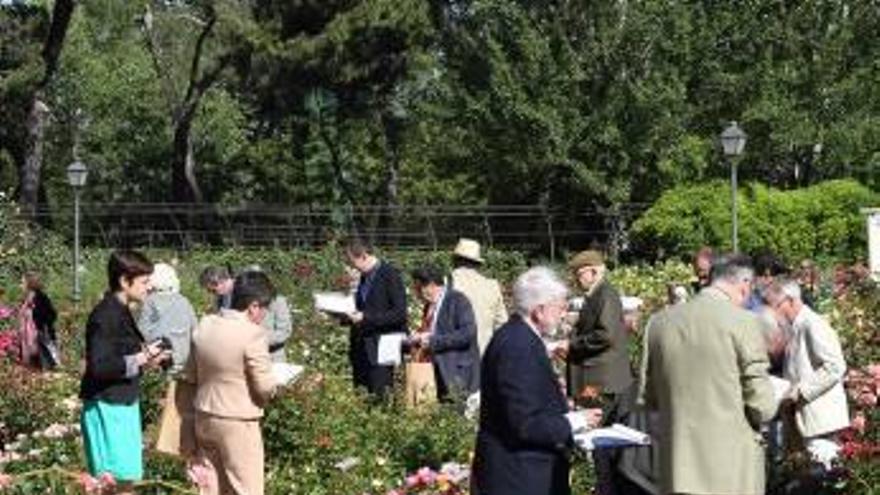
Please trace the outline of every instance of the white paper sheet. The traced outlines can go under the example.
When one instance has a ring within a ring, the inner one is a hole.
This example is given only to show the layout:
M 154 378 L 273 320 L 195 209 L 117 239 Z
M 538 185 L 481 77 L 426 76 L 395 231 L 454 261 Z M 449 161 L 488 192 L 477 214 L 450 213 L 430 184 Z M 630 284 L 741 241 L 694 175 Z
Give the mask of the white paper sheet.
M 389 334 L 381 335 L 378 343 L 377 364 L 387 366 L 396 366 L 401 364 L 402 346 L 403 342 L 406 338 L 406 334 L 399 333 Z
M 350 294 L 339 292 L 319 292 L 313 294 L 315 309 L 324 312 L 338 314 L 348 314 L 356 311 L 354 296 Z
M 568 341 L 564 340 L 546 341 L 545 339 L 544 343 L 547 350 L 548 354 L 552 354 L 557 351 L 560 347 L 564 346 Z
M 276 382 L 280 386 L 286 386 L 292 383 L 301 375 L 304 370 L 304 366 L 293 364 L 276 362 L 278 363 L 272 363 L 272 373 L 275 378 Z
M 645 446 L 651 444 L 651 439 L 649 435 L 645 433 L 620 424 L 615 424 L 610 427 L 593 429 L 580 433 L 574 435 L 574 442 L 581 448 L 585 450 L 592 450 L 602 448 L 629 447 L 636 446 Z
M 774 396 L 777 406 L 784 400 L 789 391 L 791 387 L 791 382 L 775 376 L 771 375 L 769 376 L 773 388 Z

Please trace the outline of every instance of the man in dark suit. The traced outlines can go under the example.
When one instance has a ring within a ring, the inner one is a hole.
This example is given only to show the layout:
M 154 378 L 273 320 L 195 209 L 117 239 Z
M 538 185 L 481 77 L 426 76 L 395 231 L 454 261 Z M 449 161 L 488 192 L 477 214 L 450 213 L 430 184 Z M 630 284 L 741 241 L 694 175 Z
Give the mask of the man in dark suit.
M 377 361 L 379 339 L 383 334 L 406 333 L 407 309 L 405 289 L 400 273 L 391 265 L 377 258 L 363 241 L 355 239 L 348 242 L 345 248 L 345 253 L 348 264 L 360 272 L 361 276 L 356 295 L 356 311 L 346 315 L 350 326 L 350 337 L 349 358 L 352 368 L 354 385 L 366 387 L 369 393 L 381 398 L 388 392 L 393 383 L 393 366 L 379 365 Z
M 427 266 L 414 270 L 411 274 L 414 286 L 414 292 L 424 304 L 422 323 L 420 327 L 411 339 L 411 343 L 416 353 L 423 352 L 429 355 L 434 366 L 438 398 L 442 400 L 458 398 L 462 399 L 479 389 L 479 352 L 477 340 L 477 327 L 471 304 L 465 295 L 445 285 L 443 275 L 437 267 Z
M 472 492 L 477 495 L 570 495 L 568 450 L 572 445 L 573 432 L 593 426 L 601 419 L 597 410 L 569 412 L 567 402 L 547 354 L 547 350 L 541 336 L 558 326 L 567 308 L 565 284 L 547 267 L 536 267 L 522 274 L 514 285 L 515 314 L 495 332 L 484 355 L 481 372 L 481 401 L 480 418 L 473 469 Z

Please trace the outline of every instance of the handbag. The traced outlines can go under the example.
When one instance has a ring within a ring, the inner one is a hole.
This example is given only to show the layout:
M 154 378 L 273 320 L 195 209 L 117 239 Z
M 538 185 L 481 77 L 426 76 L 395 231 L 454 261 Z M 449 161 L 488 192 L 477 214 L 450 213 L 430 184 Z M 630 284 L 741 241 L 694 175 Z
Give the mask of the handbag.
M 45 331 L 38 331 L 38 342 L 40 353 L 40 358 L 41 366 L 45 369 L 53 369 L 58 367 L 61 363 L 60 354 L 56 343 L 49 337 Z
M 408 408 L 413 409 L 437 402 L 437 388 L 433 363 L 429 362 L 408 362 L 405 367 L 405 395 L 404 400 L 405 404 Z
M 157 451 L 176 456 L 186 456 L 195 451 L 195 443 L 194 420 L 192 404 L 191 384 L 171 380 L 166 391 L 163 410 L 161 415 L 155 447 Z

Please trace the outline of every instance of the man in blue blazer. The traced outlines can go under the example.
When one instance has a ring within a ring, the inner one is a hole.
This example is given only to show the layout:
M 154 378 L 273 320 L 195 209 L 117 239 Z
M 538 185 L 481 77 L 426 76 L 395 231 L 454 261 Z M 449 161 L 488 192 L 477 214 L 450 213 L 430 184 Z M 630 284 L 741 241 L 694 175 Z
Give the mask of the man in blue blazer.
M 477 327 L 471 304 L 465 295 L 445 285 L 443 273 L 433 265 L 415 269 L 411 274 L 414 286 L 414 292 L 424 304 L 422 322 L 410 341 L 416 356 L 421 352 L 429 356 L 434 365 L 437 393 L 439 400 L 456 399 L 463 399 L 479 389 L 479 350 L 477 340 Z
M 568 450 L 572 445 L 573 432 L 594 426 L 602 419 L 598 409 L 570 412 L 558 378 L 551 365 L 542 336 L 558 325 L 567 308 L 565 285 L 553 271 L 545 267 L 534 267 L 520 276 L 514 286 L 514 314 L 509 321 L 495 332 L 483 358 L 481 372 L 481 410 L 473 469 L 472 492 L 477 495 L 570 495 Z

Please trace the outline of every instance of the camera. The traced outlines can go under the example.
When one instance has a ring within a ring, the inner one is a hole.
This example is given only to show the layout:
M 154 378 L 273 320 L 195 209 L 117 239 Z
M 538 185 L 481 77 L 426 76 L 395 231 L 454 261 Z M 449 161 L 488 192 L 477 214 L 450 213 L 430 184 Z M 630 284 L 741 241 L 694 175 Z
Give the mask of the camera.
M 151 342 L 150 346 L 158 345 L 159 351 L 171 351 L 173 348 L 171 341 L 168 337 L 163 336 L 156 339 Z
M 151 342 L 149 346 L 157 346 L 160 352 L 170 351 L 174 350 L 172 344 L 168 337 L 163 336 L 156 339 Z M 167 371 L 172 365 L 173 361 L 170 357 L 161 362 L 162 369 Z

